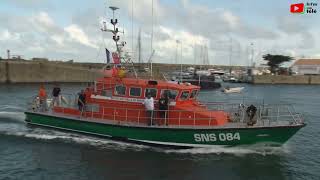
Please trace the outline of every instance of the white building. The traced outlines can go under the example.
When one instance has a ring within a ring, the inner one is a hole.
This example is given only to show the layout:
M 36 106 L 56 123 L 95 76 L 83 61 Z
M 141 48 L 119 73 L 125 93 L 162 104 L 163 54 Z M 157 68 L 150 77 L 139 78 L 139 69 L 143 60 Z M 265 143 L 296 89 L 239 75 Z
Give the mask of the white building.
M 319 75 L 320 73 L 320 59 L 300 59 L 296 61 L 295 62 L 291 67 L 293 72 L 297 73 L 299 75 Z

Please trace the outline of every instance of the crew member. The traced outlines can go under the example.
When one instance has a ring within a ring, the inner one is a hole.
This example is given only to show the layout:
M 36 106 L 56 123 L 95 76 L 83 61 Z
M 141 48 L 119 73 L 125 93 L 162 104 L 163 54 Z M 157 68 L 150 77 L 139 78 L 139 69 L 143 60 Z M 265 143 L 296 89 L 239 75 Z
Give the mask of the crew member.
M 52 91 L 52 95 L 53 99 L 52 102 L 52 106 L 58 106 L 60 105 L 60 101 L 59 97 L 60 99 L 60 94 L 61 90 L 59 86 L 57 85 L 59 84 L 55 84 L 55 85 Z
M 43 84 L 41 84 L 39 90 L 38 95 L 40 103 L 40 111 L 43 112 L 47 110 L 47 94 Z
M 153 117 L 154 105 L 154 101 L 153 96 L 152 98 L 150 93 L 149 93 L 146 98 L 145 98 L 143 103 L 145 107 L 146 111 L 147 124 L 150 126 L 151 125 L 153 125 Z
M 86 97 L 84 91 L 85 90 L 81 90 L 80 94 L 79 92 L 78 101 L 78 108 L 80 112 L 83 112 L 85 107 Z
M 164 93 L 161 96 L 160 100 L 159 98 L 159 115 L 161 119 L 159 120 L 158 124 L 160 125 L 162 124 L 160 120 L 163 120 L 164 118 L 166 126 L 168 124 L 167 120 L 168 112 L 169 99 L 166 93 Z

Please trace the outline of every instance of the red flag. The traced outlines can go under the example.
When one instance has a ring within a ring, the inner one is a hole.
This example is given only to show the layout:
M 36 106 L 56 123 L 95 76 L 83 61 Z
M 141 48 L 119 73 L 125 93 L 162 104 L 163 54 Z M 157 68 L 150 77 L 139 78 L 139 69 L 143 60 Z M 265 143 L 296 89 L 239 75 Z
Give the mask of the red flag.
M 112 55 L 113 60 L 114 64 L 120 64 L 120 59 L 119 55 L 115 52 L 113 52 Z

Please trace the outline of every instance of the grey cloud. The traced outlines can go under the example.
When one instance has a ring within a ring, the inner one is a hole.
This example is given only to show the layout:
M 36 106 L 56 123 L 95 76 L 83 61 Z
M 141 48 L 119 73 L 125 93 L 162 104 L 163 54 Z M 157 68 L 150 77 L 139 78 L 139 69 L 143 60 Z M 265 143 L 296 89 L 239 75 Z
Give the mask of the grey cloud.
M 316 43 L 315 40 L 313 36 L 310 32 L 307 32 L 303 33 L 299 36 L 301 36 L 301 40 L 298 47 L 301 48 L 305 49 L 309 49 L 314 48 Z
M 278 17 L 276 23 L 277 21 L 277 26 L 279 29 L 280 30 L 288 34 L 302 33 L 305 32 L 307 27 L 303 24 L 306 24 L 302 21 L 304 21 L 303 17 L 291 16 L 281 16 L 283 17 Z
M 280 31 L 284 32 L 288 37 L 289 37 L 293 35 L 296 35 L 292 37 L 299 37 L 299 42 L 297 46 L 297 48 L 308 49 L 314 48 L 316 43 L 314 39 L 314 35 L 311 32 L 313 24 L 314 23 L 308 23 L 309 19 L 304 16 L 282 16 L 284 17 L 279 17 L 277 20 L 277 25 Z

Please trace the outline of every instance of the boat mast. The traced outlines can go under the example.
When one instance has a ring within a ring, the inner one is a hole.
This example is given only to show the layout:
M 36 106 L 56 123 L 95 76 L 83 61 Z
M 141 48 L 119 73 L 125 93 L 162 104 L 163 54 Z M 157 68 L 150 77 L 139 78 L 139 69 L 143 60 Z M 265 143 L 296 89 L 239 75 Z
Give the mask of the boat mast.
M 126 64 L 130 64 L 132 65 L 135 77 L 137 78 L 137 74 L 134 67 L 133 63 L 130 56 L 127 54 L 122 55 L 122 53 L 123 49 L 126 44 L 125 40 L 120 43 L 117 42 L 120 40 L 120 35 L 119 37 L 118 33 L 123 33 L 124 35 L 124 30 L 121 32 L 117 26 L 118 22 L 118 19 L 115 18 L 115 11 L 119 9 L 120 8 L 113 6 L 108 7 L 112 10 L 112 14 L 113 14 L 111 21 L 110 21 L 113 26 L 113 28 L 112 29 L 108 29 L 106 25 L 106 22 L 103 22 L 103 28 L 101 28 L 102 31 L 107 32 L 111 32 L 113 35 L 113 41 L 114 41 L 116 46 L 116 50 L 118 54 L 120 62 L 118 62 L 122 65 Z
M 233 50 L 232 49 L 232 37 L 230 37 L 230 46 L 229 59 L 229 68 L 230 76 L 232 71 L 231 65 L 232 57 Z
M 134 30 L 133 24 L 133 20 L 134 10 L 133 5 L 134 7 L 133 0 L 131 0 L 131 45 L 132 53 L 132 57 L 134 57 L 134 42 L 133 44 L 134 39 L 133 35 L 134 33 L 133 30 L 134 32 L 133 28 Z
M 179 40 L 176 40 L 176 45 L 175 58 L 175 63 L 177 66 L 178 62 L 178 46 Z
M 103 22 L 103 28 L 101 28 L 102 31 L 107 32 L 111 32 L 113 35 L 113 39 L 115 43 L 117 52 L 120 57 L 121 60 L 121 47 L 122 47 L 127 43 L 125 42 L 120 43 L 122 44 L 118 44 L 119 39 L 120 41 L 120 36 L 118 35 L 119 31 L 118 27 L 116 27 L 117 23 L 118 23 L 118 19 L 115 19 L 115 11 L 120 8 L 112 6 L 111 6 L 109 7 L 112 11 L 112 15 L 113 14 L 111 21 L 110 21 L 113 26 L 113 28 L 112 29 L 108 29 L 106 25 L 106 22 Z M 125 33 L 123 32 L 125 31 L 121 32 L 121 33 Z
M 138 41 L 138 60 L 140 67 L 142 64 L 141 51 L 142 51 L 141 42 L 141 28 L 139 28 Z
M 180 63 L 180 81 L 182 84 L 182 74 L 183 70 L 182 61 L 182 42 L 180 42 L 180 52 L 181 56 Z
M 150 67 L 151 79 L 153 76 L 153 66 L 152 57 L 154 53 L 153 46 L 153 29 L 154 23 L 153 21 L 154 17 L 153 19 L 154 13 L 154 7 L 153 0 L 152 1 L 152 11 L 151 9 L 152 13 L 151 11 L 152 17 L 152 24 L 151 39 L 151 50 L 150 63 Z
M 253 64 L 253 60 L 254 56 L 253 58 L 254 54 L 254 45 L 252 41 L 251 46 L 251 61 L 250 65 L 253 69 L 254 65 Z

